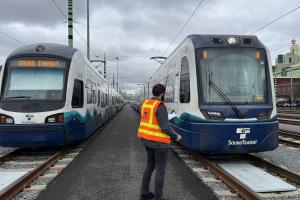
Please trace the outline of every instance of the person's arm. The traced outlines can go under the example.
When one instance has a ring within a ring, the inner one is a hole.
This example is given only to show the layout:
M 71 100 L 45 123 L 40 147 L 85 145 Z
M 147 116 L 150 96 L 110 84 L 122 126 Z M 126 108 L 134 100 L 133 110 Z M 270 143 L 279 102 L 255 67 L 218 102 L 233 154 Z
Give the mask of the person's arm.
M 168 115 L 166 107 L 162 104 L 160 104 L 157 109 L 156 111 L 156 115 L 157 117 L 158 123 L 163 132 L 168 135 L 174 140 L 176 140 L 178 139 L 178 135 L 171 127 L 169 122 Z
M 141 109 L 144 101 L 142 101 L 139 105 L 138 109 L 141 116 Z

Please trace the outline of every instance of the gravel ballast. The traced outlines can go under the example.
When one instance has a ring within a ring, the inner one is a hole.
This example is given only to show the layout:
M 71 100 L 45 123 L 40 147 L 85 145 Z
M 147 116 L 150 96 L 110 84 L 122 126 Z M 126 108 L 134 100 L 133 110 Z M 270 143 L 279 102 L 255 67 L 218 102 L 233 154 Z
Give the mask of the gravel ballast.
M 284 145 L 280 145 L 278 148 L 272 151 L 257 153 L 255 155 L 270 161 L 281 166 L 283 166 L 295 172 L 300 174 L 300 150 L 298 149 L 296 149 L 290 148 Z

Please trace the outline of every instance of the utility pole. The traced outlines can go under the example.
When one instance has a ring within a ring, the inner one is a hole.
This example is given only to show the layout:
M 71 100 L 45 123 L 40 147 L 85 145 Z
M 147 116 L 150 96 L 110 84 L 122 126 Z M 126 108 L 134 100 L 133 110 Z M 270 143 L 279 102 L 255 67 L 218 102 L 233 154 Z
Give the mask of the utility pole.
M 291 75 L 290 84 L 291 84 L 290 88 L 291 92 L 290 90 L 291 94 L 290 92 L 291 99 L 290 106 L 291 110 L 293 106 L 293 68 L 292 67 L 290 73 L 291 71 Z
M 117 92 L 119 92 L 119 87 L 118 74 L 118 63 L 119 57 L 114 58 L 116 59 L 117 63 Z
M 68 45 L 69 47 L 73 47 L 73 5 L 72 1 L 74 0 L 68 0 Z
M 90 29 L 89 24 L 89 0 L 87 0 L 87 59 L 90 60 L 90 34 L 89 27 Z
M 104 52 L 104 61 L 103 59 L 104 63 L 104 77 L 106 80 L 106 57 Z
M 115 83 L 114 78 L 114 73 L 113 75 L 113 84 L 112 84 L 114 88 Z

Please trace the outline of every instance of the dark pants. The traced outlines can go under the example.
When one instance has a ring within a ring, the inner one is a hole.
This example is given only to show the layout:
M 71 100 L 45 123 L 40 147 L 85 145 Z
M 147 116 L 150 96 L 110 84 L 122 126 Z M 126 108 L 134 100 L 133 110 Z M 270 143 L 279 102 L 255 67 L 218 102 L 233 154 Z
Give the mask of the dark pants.
M 143 176 L 141 190 L 141 194 L 145 194 L 149 193 L 149 186 L 151 178 L 152 173 L 155 169 L 156 170 L 155 177 L 155 184 L 154 191 L 155 199 L 161 199 L 163 194 L 163 190 L 165 173 L 166 164 L 167 162 L 168 148 L 151 148 L 146 146 L 145 149 L 146 149 L 147 157 L 147 163 Z

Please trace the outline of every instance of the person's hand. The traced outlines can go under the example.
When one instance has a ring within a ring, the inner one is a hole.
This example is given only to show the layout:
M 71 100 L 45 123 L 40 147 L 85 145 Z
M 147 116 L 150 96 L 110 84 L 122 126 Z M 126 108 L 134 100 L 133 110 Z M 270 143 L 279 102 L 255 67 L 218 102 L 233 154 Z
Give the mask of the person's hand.
M 177 142 L 181 140 L 182 139 L 181 135 L 177 134 L 177 137 L 175 141 Z

